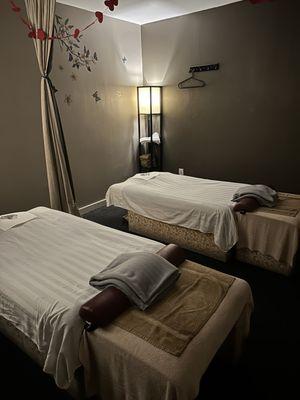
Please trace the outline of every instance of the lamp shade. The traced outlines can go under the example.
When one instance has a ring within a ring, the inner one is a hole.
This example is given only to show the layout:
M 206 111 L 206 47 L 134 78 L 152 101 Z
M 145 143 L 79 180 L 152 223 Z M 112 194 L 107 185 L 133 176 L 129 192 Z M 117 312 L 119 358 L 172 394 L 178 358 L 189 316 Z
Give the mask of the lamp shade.
M 161 112 L 161 87 L 148 87 L 144 86 L 146 87 L 139 87 L 138 90 L 139 113 L 142 114 L 160 114 Z

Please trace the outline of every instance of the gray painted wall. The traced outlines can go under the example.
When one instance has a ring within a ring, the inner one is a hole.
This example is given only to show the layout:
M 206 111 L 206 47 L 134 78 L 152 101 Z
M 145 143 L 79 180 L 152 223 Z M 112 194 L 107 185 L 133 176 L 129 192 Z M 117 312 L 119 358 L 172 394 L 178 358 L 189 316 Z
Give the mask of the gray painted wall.
M 142 39 L 144 80 L 150 84 L 163 84 L 164 88 L 164 169 L 175 173 L 182 166 L 186 174 L 207 178 L 241 182 L 274 184 L 279 190 L 300 193 L 300 111 L 300 58 L 299 1 L 291 0 L 278 1 L 254 6 L 247 1 L 142 26 Z M 219 72 L 202 73 L 197 76 L 207 81 L 207 87 L 200 89 L 178 90 L 177 83 L 189 76 L 189 66 L 220 62 L 221 68 Z

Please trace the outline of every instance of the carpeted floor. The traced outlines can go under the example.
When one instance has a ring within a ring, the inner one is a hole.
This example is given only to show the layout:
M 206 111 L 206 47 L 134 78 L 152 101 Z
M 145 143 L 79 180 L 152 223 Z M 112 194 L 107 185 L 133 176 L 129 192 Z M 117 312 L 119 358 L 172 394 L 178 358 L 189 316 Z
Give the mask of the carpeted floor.
M 255 309 L 252 320 L 252 327 L 246 350 L 238 366 L 233 368 L 213 361 L 203 378 L 198 399 L 208 400 L 213 399 L 300 399 L 298 382 L 299 366 L 300 332 L 299 316 L 300 303 L 299 280 L 298 276 L 288 278 L 248 265 L 233 261 L 226 264 L 189 252 L 188 258 L 210 267 L 236 276 L 246 280 L 252 288 L 255 305 Z M 54 400 L 66 400 L 70 397 L 56 388 L 51 378 L 44 374 L 34 363 L 7 340 L 1 336 L 0 341 L 1 373 L 1 399 L 16 399 L 28 397 L 32 399 Z M 127 222 L 124 218 L 124 210 L 113 207 L 101 208 L 86 215 L 86 219 L 128 232 Z

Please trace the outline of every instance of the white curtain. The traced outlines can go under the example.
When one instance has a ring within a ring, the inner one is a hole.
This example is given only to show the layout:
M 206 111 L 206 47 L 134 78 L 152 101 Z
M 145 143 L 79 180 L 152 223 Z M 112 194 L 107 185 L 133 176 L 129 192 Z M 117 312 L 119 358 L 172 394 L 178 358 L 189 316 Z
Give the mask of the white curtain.
M 50 78 L 53 40 L 47 40 L 33 39 L 41 76 L 41 105 L 42 125 L 46 165 L 50 202 L 51 208 L 77 215 L 79 215 L 75 200 L 73 184 L 62 128 L 59 112 Z M 35 31 L 41 29 L 50 37 L 53 35 L 56 0 L 25 0 L 28 18 L 30 23 Z

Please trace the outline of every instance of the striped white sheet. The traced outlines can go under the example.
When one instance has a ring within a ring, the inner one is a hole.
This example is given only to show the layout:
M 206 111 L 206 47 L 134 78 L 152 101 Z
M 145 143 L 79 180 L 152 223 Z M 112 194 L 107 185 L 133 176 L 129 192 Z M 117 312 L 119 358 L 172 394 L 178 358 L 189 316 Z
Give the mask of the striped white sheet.
M 46 356 L 44 371 L 53 375 L 58 386 L 62 388 L 67 388 L 73 377 L 74 372 L 80 365 L 78 353 L 80 339 L 84 324 L 78 316 L 78 311 L 82 303 L 99 292 L 88 284 L 90 277 L 105 268 L 115 257 L 124 252 L 148 251 L 157 252 L 163 245 L 157 242 L 125 233 L 64 213 L 42 207 L 30 210 L 37 218 L 4 232 L 0 230 L 0 315 L 10 321 L 21 331 L 31 339 Z
M 106 196 L 107 206 L 113 205 L 127 209 L 146 217 L 167 223 L 201 231 L 205 233 L 213 233 L 215 243 L 222 250 L 226 252 L 234 246 L 238 239 L 236 224 L 231 207 L 234 193 L 245 184 L 210 180 L 161 172 L 156 176 L 151 179 L 142 179 L 143 176 L 139 174 L 121 183 L 113 185 L 108 189 Z

